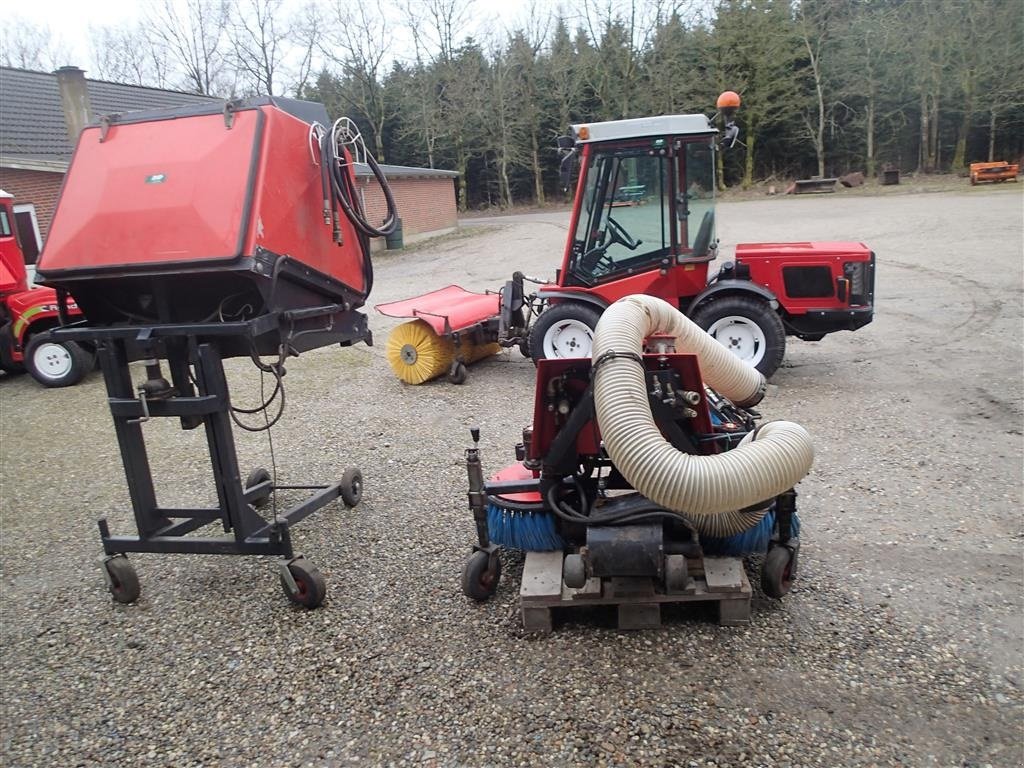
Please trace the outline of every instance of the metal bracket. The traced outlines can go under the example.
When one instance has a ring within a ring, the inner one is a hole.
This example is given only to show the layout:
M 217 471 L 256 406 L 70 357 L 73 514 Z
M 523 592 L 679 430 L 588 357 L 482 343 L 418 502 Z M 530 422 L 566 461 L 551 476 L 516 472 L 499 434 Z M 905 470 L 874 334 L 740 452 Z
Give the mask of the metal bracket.
M 107 588 L 111 590 L 115 588 L 115 586 L 106 564 L 111 560 L 117 557 L 124 557 L 124 554 L 115 554 L 113 555 L 106 555 L 98 559 L 98 560 Z
M 100 131 L 99 142 L 102 143 L 106 140 L 110 127 L 121 115 L 115 113 L 115 114 L 104 115 L 99 118 L 99 123 Z
M 229 101 L 231 100 L 225 102 L 223 110 L 223 115 L 225 127 L 230 130 L 233 126 L 236 109 L 239 103 L 236 101 Z
M 299 589 L 290 570 L 289 566 L 297 560 L 305 558 L 300 552 L 292 558 L 283 560 L 279 564 L 279 568 L 281 576 L 290 594 L 294 594 L 298 593 Z

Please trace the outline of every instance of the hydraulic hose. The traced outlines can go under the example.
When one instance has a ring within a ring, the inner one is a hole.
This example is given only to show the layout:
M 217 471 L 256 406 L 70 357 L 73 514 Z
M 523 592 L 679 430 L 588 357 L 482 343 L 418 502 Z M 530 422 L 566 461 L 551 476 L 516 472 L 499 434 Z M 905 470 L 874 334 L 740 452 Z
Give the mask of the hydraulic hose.
M 791 488 L 808 473 L 813 460 L 813 447 L 806 429 L 794 423 L 779 421 L 763 424 L 732 450 L 716 455 L 693 455 L 680 452 L 663 437 L 652 416 L 641 355 L 644 339 L 655 333 L 675 335 L 677 351 L 697 354 L 705 380 L 711 387 L 740 405 L 753 405 L 763 397 L 766 382 L 759 372 L 733 355 L 667 302 L 650 296 L 636 295 L 620 299 L 604 312 L 595 330 L 593 348 L 596 415 L 606 450 L 621 474 L 643 495 L 667 509 L 678 512 L 694 522 L 701 534 L 726 535 L 745 530 L 758 522 L 768 509 L 764 502 Z
M 364 234 L 370 237 L 383 237 L 392 234 L 397 225 L 397 207 L 391 190 L 380 166 L 371 153 L 366 153 L 366 162 L 381 188 L 384 195 L 387 208 L 387 215 L 380 227 L 375 227 L 368 222 L 347 169 L 349 160 L 343 155 L 339 157 L 334 131 L 326 131 L 321 142 L 321 155 L 329 175 L 332 193 L 335 200 L 355 227 Z

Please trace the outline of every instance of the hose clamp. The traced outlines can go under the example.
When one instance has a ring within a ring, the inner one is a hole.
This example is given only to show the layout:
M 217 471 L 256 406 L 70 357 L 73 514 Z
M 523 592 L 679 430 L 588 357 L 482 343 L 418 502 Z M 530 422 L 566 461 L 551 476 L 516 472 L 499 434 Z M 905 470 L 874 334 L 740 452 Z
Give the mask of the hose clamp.
M 615 350 L 608 350 L 592 362 L 592 376 L 601 366 L 610 361 L 616 359 L 626 359 L 635 361 L 643 367 L 643 359 L 640 354 L 629 352 L 618 352 Z

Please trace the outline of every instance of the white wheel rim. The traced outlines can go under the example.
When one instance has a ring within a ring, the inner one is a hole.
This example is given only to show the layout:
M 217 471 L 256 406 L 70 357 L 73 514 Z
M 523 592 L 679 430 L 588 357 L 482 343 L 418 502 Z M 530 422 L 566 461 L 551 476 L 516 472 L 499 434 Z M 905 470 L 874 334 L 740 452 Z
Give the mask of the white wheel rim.
M 545 333 L 543 345 L 544 349 L 544 357 L 549 359 L 582 358 L 590 357 L 593 340 L 593 330 L 584 322 L 572 319 L 557 322 Z
M 748 318 L 741 316 L 726 316 L 713 323 L 707 332 L 737 357 L 753 366 L 759 364 L 764 357 L 767 344 L 765 335 L 759 326 Z
M 34 351 L 33 362 L 35 369 L 40 375 L 50 380 L 58 380 L 70 373 L 73 365 L 70 353 L 64 346 L 50 342 L 46 342 L 39 345 Z

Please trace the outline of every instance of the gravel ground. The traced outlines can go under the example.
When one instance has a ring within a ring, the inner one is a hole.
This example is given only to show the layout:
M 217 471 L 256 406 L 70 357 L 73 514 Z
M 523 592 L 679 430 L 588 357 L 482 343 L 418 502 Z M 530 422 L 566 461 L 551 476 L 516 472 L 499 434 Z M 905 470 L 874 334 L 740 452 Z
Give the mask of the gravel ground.
M 476 606 L 462 597 L 456 580 L 472 540 L 462 459 L 470 425 L 480 425 L 485 469 L 504 467 L 532 408 L 533 365 L 512 351 L 477 365 L 466 385 L 404 386 L 390 374 L 382 346 L 393 320 L 370 314 L 379 346 L 317 350 L 289 363 L 287 415 L 273 433 L 280 482 L 324 481 L 357 464 L 366 475 L 365 501 L 352 511 L 335 504 L 295 528 L 294 539 L 329 582 L 326 606 L 310 613 L 287 604 L 271 559 L 134 555 L 144 594 L 133 606 L 112 605 L 99 575 L 96 518 L 107 515 L 115 532 L 134 531 L 99 374 L 73 389 L 43 391 L 26 377 L 0 380 L 0 505 L 2 765 L 9 766 L 327 766 L 350 765 L 1015 766 L 1024 763 L 1022 675 L 1022 199 L 1016 188 L 964 189 L 963 193 L 777 199 L 723 204 L 718 215 L 724 250 L 748 240 L 852 239 L 865 241 L 879 254 L 876 321 L 855 334 L 836 334 L 815 345 L 793 340 L 762 411 L 805 424 L 817 442 L 817 464 L 799 489 L 804 527 L 800 582 L 781 603 L 756 594 L 750 628 L 721 628 L 701 609 L 677 610 L 658 631 L 618 632 L 605 612 L 567 614 L 548 638 L 524 635 L 515 608 L 522 557 L 506 553 L 504 578 L 494 601 Z M 561 251 L 568 216 L 560 213 L 475 221 L 463 234 L 378 259 L 375 304 L 456 282 L 470 289 L 497 288 L 515 268 L 549 276 Z M 161 503 L 187 506 L 213 502 L 203 435 L 156 422 L 146 427 Z M 237 434 L 242 466 L 270 465 L 266 437 Z M 251 365 L 230 361 L 236 403 L 258 396 Z

